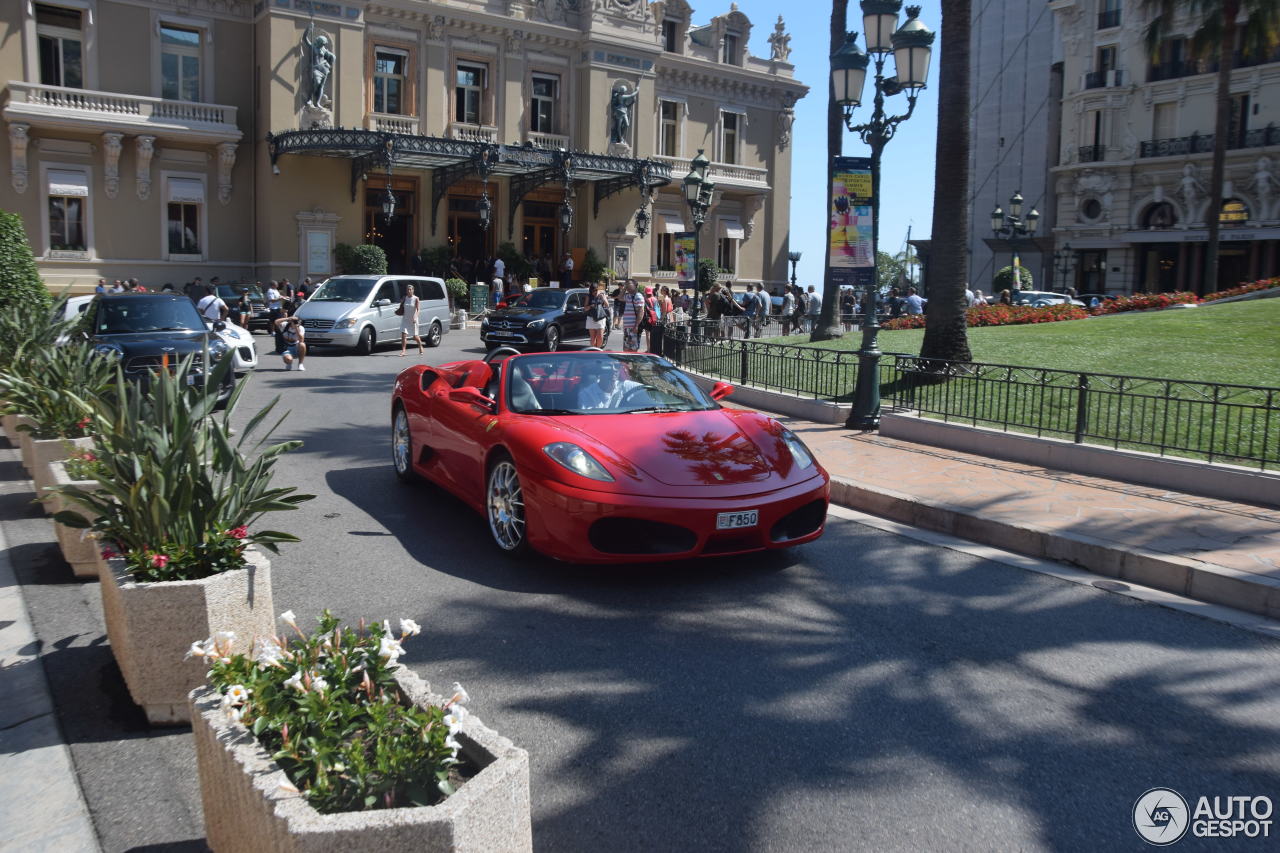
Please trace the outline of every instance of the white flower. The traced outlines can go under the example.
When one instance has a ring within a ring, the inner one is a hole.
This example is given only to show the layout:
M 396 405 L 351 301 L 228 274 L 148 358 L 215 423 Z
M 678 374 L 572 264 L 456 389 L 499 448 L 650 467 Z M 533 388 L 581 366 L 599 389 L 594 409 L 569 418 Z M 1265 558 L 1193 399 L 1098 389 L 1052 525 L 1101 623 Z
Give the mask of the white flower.
M 447 706 L 466 704 L 470 698 L 468 694 L 459 682 L 454 682 L 452 686 L 453 695 L 446 704 Z
M 290 678 L 285 681 L 283 686 L 295 688 L 301 692 L 306 692 L 306 688 L 303 684 L 302 679 L 302 672 L 299 670 L 293 674 Z
M 459 706 L 455 709 L 449 709 L 455 713 L 449 713 L 443 717 L 443 721 L 448 728 L 450 736 L 456 734 L 461 728 L 466 715 L 465 709 Z
M 380 640 L 379 657 L 391 663 L 395 663 L 397 658 L 405 653 L 399 641 L 389 636 L 385 636 Z
M 296 616 L 292 610 L 287 610 L 280 614 L 279 619 L 296 630 L 300 630 L 296 623 Z
M 184 660 L 194 657 L 205 657 L 207 653 L 204 643 L 200 641 L 194 641 L 184 658 Z
M 448 748 L 452 750 L 455 755 L 461 748 L 461 744 L 456 739 L 452 733 L 444 740 L 444 745 Z
M 225 708 L 225 713 L 230 720 L 235 723 L 240 723 L 242 718 L 242 712 L 240 708 L 234 707 Z
M 327 681 L 322 677 L 318 675 L 314 675 L 311 681 L 312 690 L 316 692 L 323 692 L 328 689 L 329 685 Z
M 299 789 L 288 781 L 282 781 L 278 786 L 280 790 L 294 794 L 300 793 Z
M 282 658 L 286 656 L 283 648 L 272 637 L 260 638 L 255 642 L 254 655 L 256 662 L 264 666 L 273 666 L 278 665 Z
M 214 645 L 221 647 L 224 646 L 229 646 L 235 642 L 237 636 L 234 631 L 220 631 L 214 633 L 213 637 Z
M 240 684 L 235 684 L 230 686 L 224 695 L 224 703 L 231 706 L 237 706 L 242 705 L 249 700 L 249 690 Z
M 400 627 L 403 638 L 411 635 L 415 636 L 421 633 L 421 627 L 414 621 L 410 619 L 400 619 Z

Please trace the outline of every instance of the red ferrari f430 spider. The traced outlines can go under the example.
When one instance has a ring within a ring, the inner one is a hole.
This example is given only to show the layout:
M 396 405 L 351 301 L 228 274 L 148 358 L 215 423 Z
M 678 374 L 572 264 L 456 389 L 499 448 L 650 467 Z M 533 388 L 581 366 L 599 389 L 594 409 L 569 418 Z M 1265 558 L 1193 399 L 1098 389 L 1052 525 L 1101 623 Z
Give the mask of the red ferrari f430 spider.
M 654 354 L 589 351 L 504 355 L 500 349 L 483 359 L 407 368 L 396 380 L 391 407 L 393 460 L 396 473 L 405 482 L 424 477 L 453 493 L 486 517 L 493 540 L 502 551 L 515 555 L 530 549 L 574 563 L 646 562 L 784 548 L 812 541 L 823 534 L 829 499 L 829 476 L 799 438 L 779 422 L 758 412 L 725 408 L 717 402 L 733 389 L 723 382 L 707 395 L 680 369 Z

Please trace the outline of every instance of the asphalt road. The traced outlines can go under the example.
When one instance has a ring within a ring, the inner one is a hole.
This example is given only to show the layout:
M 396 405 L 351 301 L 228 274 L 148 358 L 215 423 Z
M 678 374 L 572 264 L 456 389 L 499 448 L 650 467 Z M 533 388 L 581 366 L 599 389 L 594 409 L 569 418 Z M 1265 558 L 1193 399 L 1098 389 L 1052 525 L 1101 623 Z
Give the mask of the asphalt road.
M 478 717 L 531 752 L 534 844 L 545 851 L 766 850 L 1136 850 L 1145 848 L 1131 826 L 1133 803 L 1149 787 L 1168 786 L 1187 796 L 1267 795 L 1280 801 L 1280 643 L 1237 629 L 881 531 L 836 514 L 819 542 L 785 553 L 622 570 L 508 561 L 490 544 L 484 521 L 435 488 L 399 485 L 389 462 L 388 392 L 395 373 L 409 362 L 391 348 L 366 357 L 313 353 L 305 373 L 283 372 L 265 337 L 257 337 L 264 358 L 241 407 L 245 416 L 277 394 L 290 413 L 277 437 L 303 439 L 278 476 L 319 497 L 271 523 L 304 539 L 273 559 L 275 603 L 310 619 L 327 607 L 345 619 L 411 617 L 424 626 L 404 662 L 441 688 L 461 680 Z M 97 585 L 76 583 L 57 552 L 51 525 L 31 505 L 15 450 L 0 452 L 0 517 L 40 640 L 59 713 L 105 851 L 204 849 L 190 731 L 150 729 L 130 703 L 106 643 Z M 476 348 L 474 332 L 454 333 L 424 360 L 445 360 Z M 1177 849 L 1275 849 L 1273 841 L 1202 841 L 1186 837 Z

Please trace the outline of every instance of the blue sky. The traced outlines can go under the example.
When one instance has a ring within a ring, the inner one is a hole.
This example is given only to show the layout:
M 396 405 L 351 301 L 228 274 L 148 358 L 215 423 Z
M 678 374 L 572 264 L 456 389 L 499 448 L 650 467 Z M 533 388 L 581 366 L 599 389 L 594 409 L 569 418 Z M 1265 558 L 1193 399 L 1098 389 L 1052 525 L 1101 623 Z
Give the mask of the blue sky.
M 829 31 L 831 4 L 828 0 L 783 3 L 776 0 L 737 0 L 739 7 L 753 22 L 750 49 L 755 56 L 770 56 L 768 40 L 779 14 L 783 15 L 798 79 L 810 86 L 810 93 L 797 104 L 793 140 L 792 219 L 791 248 L 802 253 L 797 276 L 802 283 L 821 286 L 826 215 L 825 166 L 827 153 L 825 123 L 829 70 Z M 907 227 L 912 226 L 912 238 L 928 237 L 931 232 L 937 112 L 936 86 L 940 40 L 935 40 L 928 87 L 921 92 L 913 117 L 899 126 L 896 137 L 885 147 L 882 168 L 880 249 L 892 255 L 904 249 Z M 728 0 L 695 0 L 694 22 L 697 26 L 728 10 Z M 920 20 L 937 33 L 941 30 L 940 0 L 914 0 L 922 9 Z M 855 134 L 845 133 L 843 153 L 847 156 L 869 156 L 869 150 Z M 850 0 L 847 29 L 862 32 L 861 11 L 857 0 Z M 862 107 L 855 111 L 855 123 L 869 119 L 872 82 L 869 73 Z M 886 100 L 886 111 L 896 115 L 906 109 L 905 94 Z M 894 65 L 891 56 L 886 65 L 886 75 L 893 73 Z M 899 20 L 906 21 L 905 10 Z

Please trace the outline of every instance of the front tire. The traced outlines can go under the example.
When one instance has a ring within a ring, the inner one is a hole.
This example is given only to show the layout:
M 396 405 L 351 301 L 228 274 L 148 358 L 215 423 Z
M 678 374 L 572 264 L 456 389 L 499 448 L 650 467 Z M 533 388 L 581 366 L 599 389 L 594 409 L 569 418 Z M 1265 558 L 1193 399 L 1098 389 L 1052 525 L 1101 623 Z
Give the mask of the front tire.
M 486 482 L 486 514 L 493 540 L 498 547 L 509 556 L 522 556 L 528 552 L 526 516 L 522 489 L 515 464 L 510 456 L 503 454 L 495 459 L 490 468 Z
M 560 341 L 560 333 L 558 327 L 554 326 L 550 326 L 546 331 L 545 336 L 545 350 L 548 352 L 554 352 L 559 349 Z
M 362 331 L 355 348 L 355 352 L 360 355 L 366 356 L 372 354 L 375 344 L 375 339 L 373 331 L 371 327 L 365 327 Z
M 413 455 L 412 437 L 406 412 L 402 405 L 397 404 L 393 412 L 392 425 L 392 450 L 393 464 L 397 478 L 403 483 L 412 483 L 418 479 L 412 468 Z
M 425 340 L 426 346 L 433 348 L 439 346 L 442 340 L 442 327 L 438 321 L 434 321 L 429 330 Z

